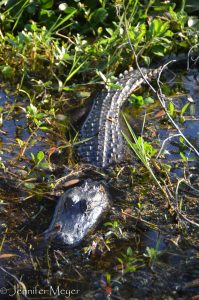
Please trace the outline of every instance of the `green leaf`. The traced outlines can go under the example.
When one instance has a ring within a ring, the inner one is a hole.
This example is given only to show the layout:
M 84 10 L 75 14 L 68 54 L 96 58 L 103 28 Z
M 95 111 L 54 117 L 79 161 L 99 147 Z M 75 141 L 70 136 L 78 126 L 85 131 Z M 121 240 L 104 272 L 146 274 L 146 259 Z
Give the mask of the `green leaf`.
M 123 260 L 121 258 L 117 258 L 117 259 L 123 266 Z
M 150 57 L 148 56 L 142 56 L 143 59 L 147 66 L 149 66 L 151 61 Z
M 107 226 L 111 226 L 112 228 L 113 224 L 112 222 L 107 222 L 102 225 Z
M 32 160 L 35 162 L 35 157 L 33 153 L 30 153 L 31 155 Z
M 112 28 L 106 28 L 106 30 L 109 34 L 111 37 L 113 34 L 114 33 Z
M 145 36 L 147 31 L 146 26 L 145 24 L 141 24 L 141 26 L 140 24 L 138 28 L 137 25 L 134 29 L 135 35 L 135 46 L 136 46 L 142 41 Z
M 136 271 L 136 267 L 134 266 L 127 266 L 129 267 L 125 268 L 124 272 L 126 273 L 131 271 L 132 272 Z
M 139 105 L 140 106 L 144 105 L 144 100 L 142 96 L 137 96 L 133 94 L 129 97 L 129 102 L 133 104 Z
M 66 86 L 62 88 L 64 89 L 62 90 L 67 91 L 73 91 L 74 89 L 67 86 Z
M 118 221 L 116 219 L 113 223 L 113 227 L 117 228 L 118 226 Z
M 109 285 L 111 281 L 111 274 L 107 273 L 106 274 L 106 280 Z
M 36 156 L 38 162 L 40 162 L 44 159 L 44 155 L 45 156 L 43 151 L 39 151 Z
M 99 8 L 96 10 L 90 15 L 89 20 L 92 26 L 95 26 L 99 24 L 99 23 L 103 23 L 107 17 L 108 15 L 107 10 L 104 8 Z
M 127 256 L 128 256 L 132 257 L 133 253 L 133 251 L 131 247 L 128 247 L 127 252 Z
M 182 117 L 190 104 L 191 103 L 186 103 L 182 108 L 180 114 L 181 118 Z
M 154 103 L 154 99 L 150 97 L 148 97 L 144 99 L 144 103 L 147 104 L 153 104 Z
M 45 130 L 43 131 L 50 129 L 48 127 L 44 126 L 39 126 L 40 131 L 41 130 Z
M 0 70 L 5 79 L 9 79 L 13 78 L 14 74 L 14 71 L 12 67 L 8 65 L 4 65 L 0 67 Z
M 165 47 L 161 45 L 156 45 L 151 48 L 151 52 L 158 56 L 164 56 Z
M 43 163 L 39 163 L 39 167 L 49 167 L 49 163 L 47 162 Z
M 76 9 L 74 7 L 68 6 L 64 11 L 64 13 L 68 14 L 72 14 L 76 12 Z
M 38 119 L 42 119 L 45 115 L 44 113 L 37 113 L 33 116 Z
M 173 118 L 174 115 L 175 107 L 173 103 L 171 102 L 169 102 L 168 107 L 168 111 L 171 117 L 172 116 Z
M 35 106 L 31 103 L 29 107 L 28 105 L 26 109 L 29 114 L 33 115 L 37 114 L 37 107 Z
M 171 165 L 167 164 L 161 164 L 161 166 L 164 172 L 170 172 L 171 168 Z
M 183 161 L 186 162 L 187 162 L 187 159 L 183 153 L 184 152 L 180 152 L 180 155 Z
M 42 9 L 51 9 L 53 6 L 54 1 L 52 0 L 39 0 L 40 4 Z
M 54 12 L 51 10 L 45 9 L 41 9 L 39 14 L 42 18 L 43 19 L 49 20 L 47 19 L 54 15 Z
M 129 30 L 128 33 L 130 37 L 133 42 L 135 41 L 135 36 L 136 36 L 134 32 Z
M 149 33 L 151 38 L 155 37 L 159 37 L 163 35 L 168 29 L 169 25 L 169 22 L 163 22 L 162 20 L 158 19 L 154 19 L 151 24 L 149 28 Z
M 175 34 L 170 30 L 167 30 L 164 34 L 164 36 L 171 37 Z

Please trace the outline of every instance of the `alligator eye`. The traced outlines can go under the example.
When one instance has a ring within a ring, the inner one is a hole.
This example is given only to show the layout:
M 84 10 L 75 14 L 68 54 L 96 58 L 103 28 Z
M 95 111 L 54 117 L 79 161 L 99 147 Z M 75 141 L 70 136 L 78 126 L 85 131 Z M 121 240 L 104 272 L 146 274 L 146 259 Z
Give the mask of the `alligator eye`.
M 84 213 L 87 209 L 87 203 L 85 202 L 88 202 L 84 199 L 83 199 L 79 202 L 79 206 L 82 213 Z

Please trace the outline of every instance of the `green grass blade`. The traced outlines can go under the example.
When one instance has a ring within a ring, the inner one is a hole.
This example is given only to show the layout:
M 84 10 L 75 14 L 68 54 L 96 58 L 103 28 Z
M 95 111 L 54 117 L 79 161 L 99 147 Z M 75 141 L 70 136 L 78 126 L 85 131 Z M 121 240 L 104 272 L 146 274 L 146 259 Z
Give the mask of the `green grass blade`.
M 122 133 L 130 148 L 134 151 L 136 155 L 141 161 L 146 168 L 148 170 L 152 177 L 163 192 L 165 192 L 164 191 L 159 181 L 153 171 L 151 167 L 149 162 L 149 158 L 147 156 L 144 145 L 144 140 L 141 138 L 139 141 L 135 134 L 132 128 L 128 122 L 125 116 L 123 115 L 125 122 L 132 137 L 134 141 L 134 144 L 126 134 L 122 132 Z

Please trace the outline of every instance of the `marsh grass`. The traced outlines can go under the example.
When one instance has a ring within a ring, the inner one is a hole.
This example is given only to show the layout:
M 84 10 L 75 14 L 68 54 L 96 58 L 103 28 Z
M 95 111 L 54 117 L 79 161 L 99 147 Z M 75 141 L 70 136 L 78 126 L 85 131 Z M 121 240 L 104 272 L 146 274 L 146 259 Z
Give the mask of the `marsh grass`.
M 151 166 L 150 162 L 150 158 L 154 155 L 155 155 L 157 151 L 147 142 L 146 143 L 141 135 L 141 137 L 137 137 L 129 123 L 124 115 L 123 116 L 124 119 L 130 134 L 130 137 L 126 134 L 123 132 L 123 135 L 129 146 L 134 152 L 148 171 L 151 176 L 157 185 L 161 190 L 165 195 L 165 193 L 164 189 L 154 172 Z M 130 138 L 131 136 L 132 140 Z
M 186 12 L 189 1 L 180 8 L 175 2 L 169 3 L 154 0 L 146 3 L 139 1 L 86 1 L 86 3 L 78 1 L 70 1 L 70 6 L 64 2 L 48 1 L 35 1 L 21 0 L 16 2 L 11 1 L 1 1 L 0 5 L 2 28 L 0 35 L 0 76 L 16 85 L 20 83 L 20 88 L 24 89 L 23 85 L 30 85 L 34 79 L 34 85 L 45 85 L 47 81 L 52 81 L 51 87 L 60 92 L 66 90 L 73 89 L 79 82 L 84 83 L 100 81 L 100 72 L 104 73 L 107 78 L 135 62 L 128 40 L 129 35 L 139 59 L 149 66 L 151 60 L 178 51 L 183 51 L 198 42 L 197 28 L 198 22 L 188 22 L 190 18 Z

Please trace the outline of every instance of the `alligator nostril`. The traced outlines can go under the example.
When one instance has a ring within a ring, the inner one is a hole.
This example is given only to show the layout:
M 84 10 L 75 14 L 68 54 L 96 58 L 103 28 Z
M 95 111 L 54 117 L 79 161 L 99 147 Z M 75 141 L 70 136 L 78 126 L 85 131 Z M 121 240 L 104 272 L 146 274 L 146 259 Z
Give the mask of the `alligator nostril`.
M 58 232 L 60 232 L 62 227 L 62 225 L 58 223 L 57 222 L 54 226 L 54 230 Z

